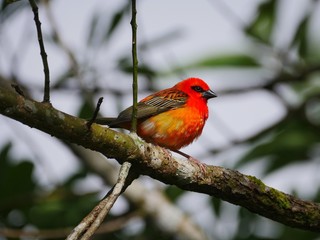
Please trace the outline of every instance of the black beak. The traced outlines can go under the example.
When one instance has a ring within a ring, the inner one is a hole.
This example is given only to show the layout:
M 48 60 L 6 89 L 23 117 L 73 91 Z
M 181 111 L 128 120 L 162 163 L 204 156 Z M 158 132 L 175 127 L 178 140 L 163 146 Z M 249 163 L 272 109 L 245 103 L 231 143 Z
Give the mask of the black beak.
M 202 93 L 202 97 L 206 98 L 207 99 L 213 98 L 217 97 L 216 93 L 215 93 L 211 90 L 210 89 Z

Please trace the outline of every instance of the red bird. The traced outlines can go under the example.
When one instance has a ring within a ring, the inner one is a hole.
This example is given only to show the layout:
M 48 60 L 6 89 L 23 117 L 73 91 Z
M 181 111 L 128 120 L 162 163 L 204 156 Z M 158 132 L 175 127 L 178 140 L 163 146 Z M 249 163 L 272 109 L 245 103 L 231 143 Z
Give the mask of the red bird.
M 198 78 L 189 78 L 180 82 L 171 88 L 165 89 L 148 96 L 140 101 L 137 105 L 137 134 L 147 142 L 172 150 L 190 159 L 191 157 L 177 150 L 190 144 L 201 135 L 203 128 L 208 117 L 208 113 L 207 100 L 217 96 L 204 81 Z M 132 106 L 119 113 L 118 118 L 104 118 L 96 119 L 96 123 L 108 125 L 113 128 L 124 128 L 129 130 L 131 126 Z

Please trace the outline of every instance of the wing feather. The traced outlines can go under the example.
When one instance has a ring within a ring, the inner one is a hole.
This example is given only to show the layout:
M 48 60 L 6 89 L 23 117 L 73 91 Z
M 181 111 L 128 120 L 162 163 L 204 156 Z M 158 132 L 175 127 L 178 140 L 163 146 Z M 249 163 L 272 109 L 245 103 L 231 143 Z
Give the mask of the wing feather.
M 143 99 L 138 103 L 137 108 L 138 108 L 137 115 L 137 119 L 142 119 L 150 117 L 161 113 L 167 111 L 183 106 L 186 103 L 188 96 L 187 94 L 181 91 L 174 89 L 166 89 L 151 95 Z M 121 124 L 130 122 L 131 120 L 132 109 L 133 107 L 131 106 L 120 113 L 118 117 L 110 125 L 113 126 Z

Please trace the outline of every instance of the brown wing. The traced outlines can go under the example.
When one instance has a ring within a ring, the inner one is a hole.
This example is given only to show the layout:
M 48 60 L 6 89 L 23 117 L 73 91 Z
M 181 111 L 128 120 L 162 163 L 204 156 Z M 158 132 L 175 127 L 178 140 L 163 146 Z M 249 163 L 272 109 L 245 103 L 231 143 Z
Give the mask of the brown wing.
M 142 119 L 150 117 L 166 111 L 174 109 L 183 106 L 186 102 L 188 95 L 183 92 L 179 91 L 175 89 L 166 89 L 151 95 L 143 99 L 138 103 L 137 108 L 137 119 Z M 127 123 L 131 121 L 132 110 L 132 106 L 131 106 L 120 113 L 118 117 L 109 125 L 112 126 L 116 126 L 120 124 Z

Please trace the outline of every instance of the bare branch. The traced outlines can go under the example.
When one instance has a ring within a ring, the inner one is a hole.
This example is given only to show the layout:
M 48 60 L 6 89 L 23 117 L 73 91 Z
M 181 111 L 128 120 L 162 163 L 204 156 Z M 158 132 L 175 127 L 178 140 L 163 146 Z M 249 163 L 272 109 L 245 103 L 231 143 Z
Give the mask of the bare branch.
M 100 110 L 100 107 L 103 101 L 103 97 L 100 97 L 98 101 L 94 112 L 92 117 L 87 123 L 87 127 L 90 129 L 91 126 L 95 121 Z
M 32 230 L 25 230 L 9 228 L 0 228 L 0 235 L 9 238 L 26 238 L 39 239 L 37 238 L 46 239 L 55 239 L 67 237 L 71 230 L 71 228 L 46 229 Z M 133 212 L 125 215 L 115 219 L 111 220 L 106 223 L 102 224 L 98 230 L 97 229 L 96 234 L 102 234 L 116 231 L 117 230 L 121 229 L 134 217 L 136 217 L 142 215 L 137 212 Z
M 87 240 L 91 238 L 91 237 L 96 231 L 103 221 L 105 217 L 108 213 L 120 195 L 131 183 L 131 182 L 138 176 L 134 174 L 134 178 L 133 175 L 129 176 L 129 171 L 131 167 L 131 163 L 127 162 L 124 162 L 121 167 L 119 174 L 118 180 L 114 187 L 110 190 L 105 198 L 99 202 L 99 203 L 80 223 L 76 226 L 72 232 L 67 238 L 67 240 L 76 240 L 80 239 L 83 240 Z
M 47 59 L 47 55 L 45 49 L 42 35 L 41 24 L 40 19 L 39 21 L 38 7 L 35 1 L 33 0 L 29 0 L 30 5 L 34 14 L 34 20 L 36 25 L 38 40 L 40 48 L 40 53 L 42 60 L 43 63 L 45 80 L 44 85 L 44 95 L 43 102 L 50 103 L 50 82 L 49 67 Z
M 132 54 L 133 68 L 132 66 L 133 80 L 132 84 L 133 92 L 133 99 L 132 118 L 131 131 L 136 132 L 137 130 L 137 109 L 138 89 L 138 67 L 137 46 L 137 29 L 136 16 L 137 12 L 136 7 L 136 0 L 132 0 L 132 17 L 131 21 L 132 31 Z

